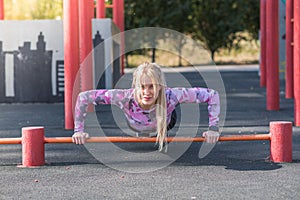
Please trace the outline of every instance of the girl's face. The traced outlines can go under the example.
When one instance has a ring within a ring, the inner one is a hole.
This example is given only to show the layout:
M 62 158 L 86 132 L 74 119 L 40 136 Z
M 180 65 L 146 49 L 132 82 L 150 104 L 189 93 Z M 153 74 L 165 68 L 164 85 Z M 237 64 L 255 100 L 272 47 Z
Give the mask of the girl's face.
M 155 104 L 158 95 L 159 89 L 160 91 L 160 86 L 157 85 L 156 92 L 156 94 L 155 95 L 154 85 L 150 77 L 148 76 L 144 76 L 142 80 L 141 87 L 141 104 L 143 105 L 140 105 L 143 109 L 148 110 Z

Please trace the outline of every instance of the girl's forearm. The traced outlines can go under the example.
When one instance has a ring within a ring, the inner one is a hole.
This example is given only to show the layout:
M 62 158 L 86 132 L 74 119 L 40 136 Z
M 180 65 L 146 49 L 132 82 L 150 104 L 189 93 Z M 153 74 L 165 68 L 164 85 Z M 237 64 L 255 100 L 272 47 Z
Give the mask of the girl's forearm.
M 84 132 L 84 120 L 87 113 L 87 108 L 89 103 L 88 96 L 88 92 L 82 92 L 78 95 L 74 112 L 74 132 Z

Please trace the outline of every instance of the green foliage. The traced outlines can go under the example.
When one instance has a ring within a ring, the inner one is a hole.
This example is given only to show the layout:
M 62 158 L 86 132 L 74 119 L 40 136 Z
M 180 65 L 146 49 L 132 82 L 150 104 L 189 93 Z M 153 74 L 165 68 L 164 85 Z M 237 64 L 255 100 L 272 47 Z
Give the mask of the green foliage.
M 181 0 L 166 0 L 162 1 L 144 0 L 124 0 L 125 14 L 125 26 L 127 30 L 130 29 L 142 27 L 163 27 L 175 30 L 183 33 L 187 32 L 188 28 L 187 27 L 192 25 L 192 21 L 191 12 L 192 10 L 191 1 Z
M 166 0 L 162 1 L 144 0 L 125 0 L 125 28 L 126 30 L 143 27 L 159 27 L 168 28 L 179 32 L 188 34 L 191 30 L 192 24 L 193 23 L 191 14 L 192 10 L 191 1 L 181 0 Z M 181 53 L 180 51 L 185 42 L 182 38 L 178 38 L 180 42 L 178 44 L 174 44 L 178 50 L 179 58 Z M 152 41 L 159 41 L 156 39 L 160 36 L 153 36 Z M 181 60 L 179 59 L 178 65 L 181 65 Z M 155 46 L 155 42 L 151 43 Z M 132 41 L 125 41 L 130 43 Z M 152 61 L 155 59 L 154 55 Z M 155 54 L 155 51 L 152 52 Z
M 260 1 L 258 0 L 252 0 L 250 1 L 245 1 L 244 3 L 246 4 L 244 10 L 243 15 L 242 15 L 245 31 L 246 31 L 250 34 L 251 38 L 249 39 L 253 39 L 257 40 L 258 38 L 259 29 L 260 23 L 259 25 L 260 19 Z
M 258 32 L 257 22 L 253 22 L 258 18 L 255 15 L 255 10 L 251 10 L 257 3 L 259 6 L 259 1 L 230 0 L 216 0 L 212 1 L 202 0 L 194 0 L 193 8 L 194 18 L 194 22 L 195 30 L 199 30 L 192 33 L 193 37 L 201 40 L 204 44 L 211 52 L 213 58 L 214 58 L 214 54 L 218 49 L 222 48 L 233 49 L 231 48 L 238 49 L 240 46 L 240 41 L 248 39 L 240 32 L 251 31 L 253 37 L 256 36 L 254 32 Z
M 33 19 L 60 19 L 62 15 L 63 9 L 63 0 L 56 0 L 52 1 L 46 0 L 37 0 L 35 3 L 35 9 L 31 11 L 31 15 Z
M 62 18 L 63 8 L 63 0 L 50 0 L 52 1 L 46 0 L 6 0 L 4 1 L 5 15 L 5 19 L 10 20 L 23 20 L 44 19 L 60 19 Z
M 217 51 L 221 48 L 234 49 L 238 49 L 240 46 L 240 41 L 245 40 L 257 39 L 259 27 L 259 0 L 253 0 L 249 1 L 245 0 L 216 0 L 212 1 L 206 0 L 166 0 L 162 1 L 144 0 L 125 0 L 125 14 L 126 30 L 130 29 L 150 26 L 163 27 L 171 29 L 190 35 L 194 38 L 200 40 L 205 47 L 211 51 L 213 58 L 216 51 Z M 250 37 L 246 37 L 241 33 L 246 31 L 250 33 Z M 179 50 L 184 43 L 184 40 L 178 46 Z
M 21 20 L 32 19 L 30 13 L 34 4 L 34 1 L 36 0 L 30 0 L 26 1 L 22 0 L 5 0 L 4 3 L 5 15 L 5 19 L 8 20 Z
M 171 29 L 190 36 L 201 41 L 206 48 L 211 51 L 213 57 L 218 50 L 226 48 L 230 50 L 233 49 L 239 49 L 241 40 L 253 40 L 258 38 L 259 24 L 259 0 L 168 0 L 157 1 L 151 0 L 124 0 L 125 16 L 125 30 L 143 27 L 162 27 Z M 5 19 L 9 20 L 13 19 L 17 20 L 34 19 L 61 19 L 63 15 L 63 0 L 5 0 Z M 177 44 L 178 54 L 180 57 L 180 50 L 186 41 L 182 41 Z M 112 9 L 106 9 L 106 17 L 112 17 Z M 107 4 L 111 4 L 113 0 L 107 0 Z M 250 33 L 245 38 L 244 32 Z

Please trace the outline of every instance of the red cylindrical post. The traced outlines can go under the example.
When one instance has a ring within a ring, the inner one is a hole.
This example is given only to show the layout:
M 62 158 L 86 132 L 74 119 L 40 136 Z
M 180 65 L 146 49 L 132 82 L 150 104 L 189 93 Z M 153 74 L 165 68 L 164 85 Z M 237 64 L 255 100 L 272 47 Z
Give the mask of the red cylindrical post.
M 44 127 L 25 127 L 23 128 L 22 129 L 22 167 L 28 167 L 41 166 L 45 164 L 45 160 L 44 139 Z
M 0 20 L 4 20 L 4 14 L 5 16 L 4 11 L 4 0 L 0 0 Z
M 261 43 L 260 48 L 260 85 L 261 87 L 265 87 L 266 85 L 266 0 L 260 0 L 260 45 Z
M 115 24 L 119 27 L 121 34 L 121 74 L 124 74 L 124 58 L 125 46 L 125 42 L 124 33 L 123 33 L 125 28 L 124 21 L 124 0 L 113 0 L 113 20 Z
M 65 80 L 64 78 L 65 83 L 64 88 L 65 86 L 64 94 L 65 92 L 65 100 L 64 98 L 65 106 L 65 129 L 74 129 L 73 108 L 73 91 L 76 75 L 79 69 L 79 39 L 78 35 L 79 31 L 78 24 L 78 0 L 63 0 L 64 14 L 64 21 L 63 19 L 64 27 L 64 72 Z M 78 92 L 79 94 L 79 89 L 78 91 L 74 94 L 76 97 Z
M 279 28 L 278 22 L 279 24 L 278 13 L 279 13 L 278 8 L 278 0 L 266 0 L 266 37 L 267 35 L 266 42 L 266 64 L 267 70 L 266 79 L 267 101 L 266 99 L 267 104 L 266 106 L 267 110 L 279 110 L 280 105 L 279 104 L 279 47 Z
M 296 0 L 295 2 L 294 0 L 294 52 L 293 56 L 294 58 L 294 116 L 295 120 L 294 121 L 296 126 L 300 126 L 300 1 Z
M 292 47 L 293 39 L 293 0 L 287 0 L 286 3 L 286 72 L 285 76 L 286 80 L 286 84 L 285 88 L 286 92 L 285 97 L 288 98 L 292 98 L 294 97 L 293 88 L 293 45 Z
M 92 0 L 79 0 L 79 32 L 80 54 L 80 61 L 81 83 L 81 90 L 84 91 L 93 89 L 93 68 L 92 63 L 93 65 L 91 53 L 92 51 L 92 20 L 94 17 L 94 1 Z
M 106 14 L 105 1 L 106 0 L 97 0 L 96 9 L 96 17 L 99 18 L 105 18 Z
M 113 20 L 115 23 L 119 28 L 121 32 L 124 31 L 124 0 L 114 0 L 113 3 Z
M 270 122 L 271 143 L 270 146 L 270 157 L 271 161 L 276 162 L 292 162 L 292 122 L 279 121 L 277 122 Z

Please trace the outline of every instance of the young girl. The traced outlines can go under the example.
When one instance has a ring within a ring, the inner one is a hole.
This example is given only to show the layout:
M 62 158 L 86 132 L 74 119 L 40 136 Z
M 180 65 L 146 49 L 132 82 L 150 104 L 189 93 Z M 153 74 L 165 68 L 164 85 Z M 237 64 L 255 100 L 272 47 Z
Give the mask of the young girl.
M 96 105 L 101 104 L 114 104 L 124 111 L 129 127 L 133 130 L 140 133 L 151 135 L 150 133 L 157 133 L 156 137 L 159 144 L 159 151 L 162 150 L 165 140 L 167 131 L 175 126 L 176 118 L 175 108 L 177 104 L 184 103 L 208 103 L 209 123 L 209 130 L 203 133 L 206 142 L 211 143 L 217 142 L 219 137 L 219 132 L 218 125 L 220 108 L 219 97 L 218 93 L 212 89 L 202 88 L 168 88 L 166 85 L 165 77 L 158 64 L 146 62 L 138 66 L 133 75 L 132 89 L 114 89 L 108 90 L 104 89 L 87 91 L 80 93 L 78 97 L 75 109 L 75 124 L 74 133 L 72 137 L 73 142 L 77 144 L 84 144 L 89 135 L 84 132 L 84 119 L 86 115 L 86 111 L 88 104 L 92 103 Z

